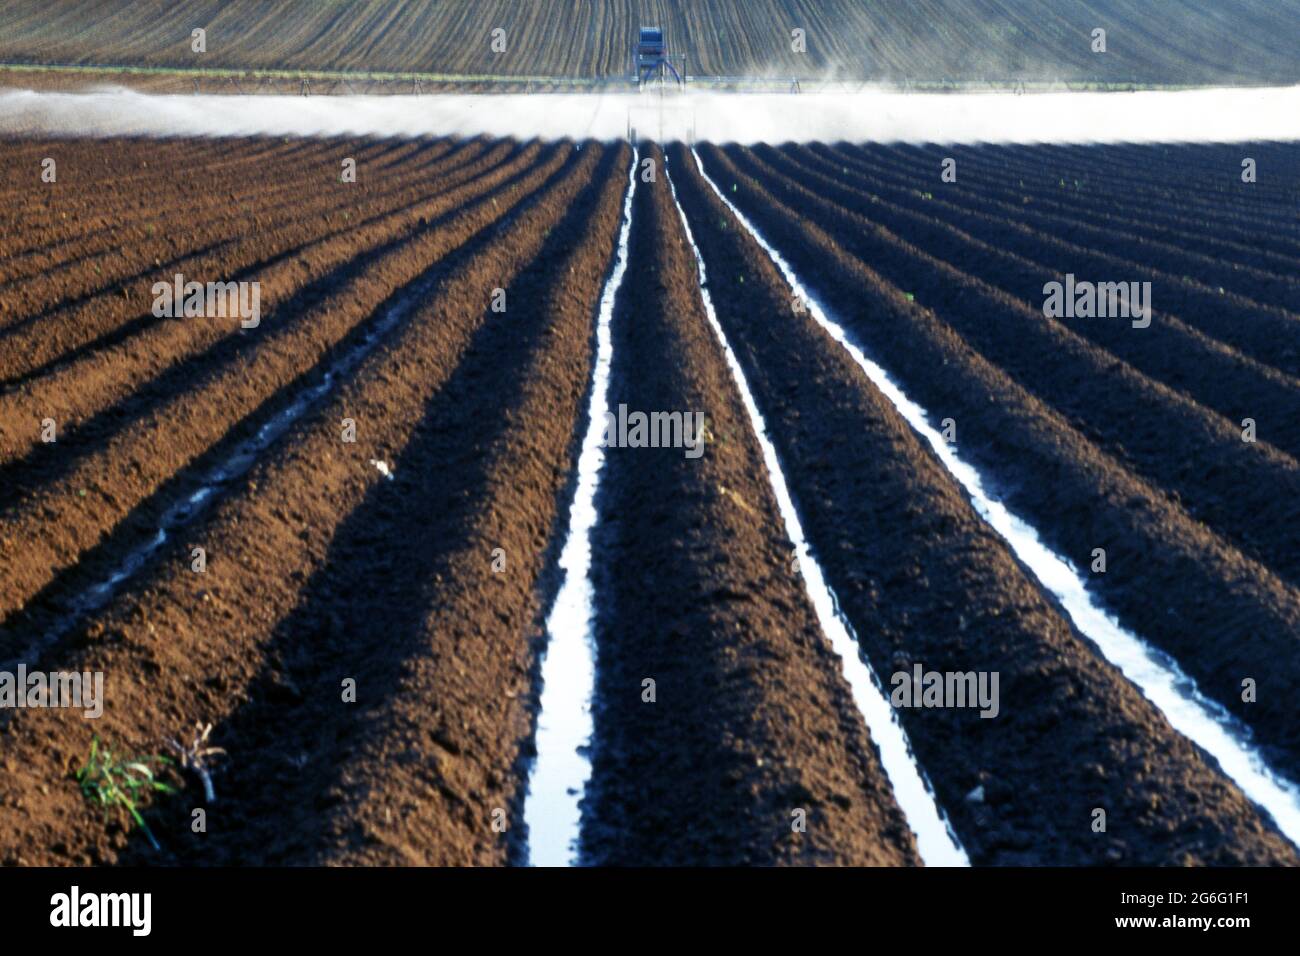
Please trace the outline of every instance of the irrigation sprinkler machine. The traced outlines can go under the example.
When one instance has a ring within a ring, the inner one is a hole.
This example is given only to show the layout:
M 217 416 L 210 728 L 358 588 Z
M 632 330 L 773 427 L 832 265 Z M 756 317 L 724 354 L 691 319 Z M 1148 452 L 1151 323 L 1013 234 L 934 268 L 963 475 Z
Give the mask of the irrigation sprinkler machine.
M 652 105 L 632 105 L 627 108 L 627 140 L 634 143 L 638 138 L 640 130 L 658 130 L 658 140 L 663 141 L 667 130 L 675 125 L 680 131 L 681 138 L 692 144 L 695 140 L 695 112 L 693 106 L 682 103 L 669 103 L 664 94 L 669 91 L 685 91 L 687 84 L 686 54 L 669 54 L 662 28 L 642 26 L 632 47 L 632 79 L 638 92 L 653 90 L 660 94 Z
M 655 92 L 659 94 L 653 106 L 633 106 L 628 109 L 627 133 L 629 140 L 636 140 L 638 130 L 659 129 L 659 139 L 678 138 L 694 144 L 696 136 L 696 108 L 692 101 L 685 99 L 673 104 L 670 94 L 686 92 L 686 88 L 743 93 L 803 93 L 803 85 L 799 77 L 692 75 L 687 71 L 687 53 L 670 51 L 663 28 L 655 26 L 640 26 L 631 49 L 632 66 L 629 80 L 637 93 Z
M 638 88 L 653 84 L 666 85 L 670 76 L 679 88 L 686 86 L 686 54 L 671 55 L 668 51 L 662 27 L 641 27 L 633 49 L 633 70 Z M 681 61 L 681 71 L 678 70 L 674 60 Z

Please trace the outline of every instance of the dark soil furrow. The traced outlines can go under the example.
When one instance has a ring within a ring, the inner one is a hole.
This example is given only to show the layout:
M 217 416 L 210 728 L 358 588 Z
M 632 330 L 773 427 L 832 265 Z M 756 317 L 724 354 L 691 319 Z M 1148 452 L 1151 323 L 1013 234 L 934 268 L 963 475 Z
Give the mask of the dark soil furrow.
M 158 257 L 130 264 L 137 271 L 122 277 L 110 291 L 77 296 L 15 320 L 0 333 L 0 341 L 9 346 L 0 358 L 0 375 L 8 386 L 21 383 L 82 352 L 128 337 L 138 326 L 148 325 L 152 316 L 153 286 L 156 281 L 172 281 L 178 272 L 192 279 L 218 281 L 288 256 L 298 246 L 310 247 L 372 226 L 391 216 L 407 216 L 422 203 L 490 169 L 509 154 L 510 146 L 504 143 L 482 158 L 476 150 L 449 158 L 441 180 L 433 183 L 416 174 L 403 186 L 375 193 L 365 187 L 348 202 L 342 202 L 344 189 L 331 190 L 335 204 L 331 212 L 307 204 L 307 215 L 294 215 L 265 228 L 258 214 L 250 210 L 245 232 L 196 247 L 181 247 L 165 261 Z M 312 269 L 307 257 L 302 256 L 303 268 Z
M 321 216 L 343 203 L 395 194 L 394 184 L 427 183 L 428 176 L 454 169 L 487 147 L 484 140 L 458 141 L 439 139 L 398 149 L 388 141 L 333 139 L 322 150 L 265 161 L 250 169 L 227 171 L 204 166 L 157 176 L 147 197 L 138 192 L 129 199 L 129 212 L 123 213 L 94 196 L 60 200 L 59 205 L 71 213 L 77 230 L 73 238 L 52 242 L 8 263 L 8 280 L 0 284 L 5 300 L 12 300 L 20 283 L 45 275 L 57 279 L 95 261 L 95 285 L 76 298 L 88 298 L 95 290 L 115 288 L 104 268 L 122 270 L 182 251 L 196 240 L 183 238 L 196 229 L 203 235 L 231 236 L 232 226 L 252 230 L 315 210 Z M 348 189 L 323 188 L 341 181 L 341 159 L 346 156 L 357 161 L 357 182 Z M 158 223 L 169 206 L 184 206 L 187 219 L 158 235 Z M 55 286 L 65 299 L 51 302 L 49 306 L 65 304 L 72 294 Z
M 0 430 L 0 461 L 14 461 L 38 448 L 39 431 L 31 426 L 50 416 L 59 423 L 61 440 L 81 441 L 86 423 L 110 410 L 120 419 L 125 412 L 119 405 L 160 375 L 177 371 L 215 349 L 239 349 L 248 345 L 250 337 L 231 337 L 233 322 L 190 318 L 159 319 L 148 313 L 135 319 L 124 319 L 107 333 L 70 351 L 39 370 L 42 374 L 0 393 L 0 407 L 9 421 L 26 426 Z M 359 208 L 357 221 L 322 236 L 310 222 L 269 237 L 249 239 L 220 262 L 197 266 L 230 281 L 258 281 L 263 322 L 275 325 L 297 305 L 313 301 L 345 271 L 361 268 L 367 259 L 403 236 L 413 235 L 451 214 L 458 204 L 485 190 L 499 190 L 527 170 L 540 146 L 520 149 L 504 143 L 471 166 L 450 176 L 435 190 L 409 198 L 395 213 Z
M 958 183 L 948 184 L 940 181 L 941 159 L 952 151 L 936 150 L 933 157 L 892 166 L 873 164 L 871 150 L 858 151 L 861 161 L 850 170 L 847 160 L 836 162 L 817 148 L 784 148 L 792 160 L 816 165 L 820 173 L 838 176 L 865 193 L 872 194 L 950 224 L 994 246 L 1031 258 L 1056 252 L 1066 255 L 1079 246 L 1097 250 L 1129 264 L 1128 272 L 1151 270 L 1165 278 L 1193 277 L 1201 286 L 1231 291 L 1246 300 L 1296 313 L 1300 310 L 1300 281 L 1295 276 L 1295 260 L 1281 260 L 1288 265 L 1274 273 L 1256 267 L 1256 263 L 1226 262 L 1208 250 L 1178 247 L 1150 238 L 1132 236 L 1114 223 L 1094 225 L 1077 214 L 1092 209 L 1088 198 L 1079 197 L 1061 212 L 1049 212 L 1045 201 L 1067 188 L 1038 185 L 1018 192 L 1016 199 L 999 199 L 996 191 L 958 176 Z
M 983 719 L 976 708 L 900 709 L 900 717 L 972 860 L 978 864 L 1044 865 L 1300 863 L 1293 849 L 1237 790 L 1115 669 L 1103 662 L 1000 539 L 975 512 L 963 491 L 842 348 L 795 306 L 795 296 L 772 263 L 701 179 L 689 151 L 676 147 L 670 169 L 707 264 L 718 314 L 748 377 L 798 501 L 806 531 L 877 674 L 885 678 L 921 664 L 926 671 L 999 674 L 999 713 Z M 1106 835 L 1090 828 L 1094 807 L 1105 807 L 1110 821 Z
M 1066 325 L 1157 380 L 1237 422 L 1265 415 L 1270 421 L 1269 442 L 1295 458 L 1300 456 L 1300 381 L 1203 333 L 1199 315 L 1187 322 L 1162 308 L 1160 283 L 1153 283 L 1153 329 L 1135 330 L 1124 321 L 1063 320 Z M 882 225 L 941 260 L 996 287 L 1036 310 L 1043 306 L 1045 281 L 1061 281 L 1076 266 L 1070 254 L 1046 252 L 1043 237 L 1029 236 L 1013 250 L 993 236 L 989 243 L 978 238 L 978 222 L 954 212 L 937 219 L 932 215 L 941 204 L 894 193 L 901 206 L 884 200 L 873 178 L 860 187 L 856 177 L 852 188 L 834 185 L 841 204 Z M 833 175 L 843 169 L 821 161 L 814 151 L 788 150 L 783 154 L 761 153 L 804 183 L 812 169 Z M 1285 353 L 1285 342 L 1277 350 Z
M 938 313 L 971 347 L 1082 430 L 1095 445 L 1166 491 L 1185 511 L 1296 586 L 1300 576 L 1300 465 L 1268 444 L 1269 428 L 1265 427 L 1258 443 L 1243 442 L 1243 428 L 1153 381 L 1061 323 L 1053 321 L 983 281 L 915 247 L 863 215 L 841 212 L 836 204 L 795 183 L 796 172 L 778 161 L 770 167 L 751 154 L 732 150 L 730 154 L 740 168 L 782 200 L 808 210 L 852 252 L 895 286 Z M 1135 339 L 1154 330 L 1129 328 L 1114 334 Z M 1287 414 L 1261 405 L 1260 416 Z M 1299 421 L 1283 423 L 1282 428 L 1300 429 Z M 828 191 L 841 204 L 850 198 Z
M 0 297 L 6 301 L 7 328 L 28 317 L 68 307 L 106 293 L 122 294 L 122 289 L 145 275 L 156 260 L 171 259 L 188 252 L 241 238 L 246 232 L 265 229 L 263 223 L 288 223 L 306 218 L 326 219 L 333 208 L 361 198 L 353 191 L 322 188 L 341 177 L 327 156 L 308 162 L 283 166 L 267 164 L 237 180 L 242 192 L 235 192 L 215 178 L 204 177 L 196 170 L 186 170 L 185 182 L 199 186 L 197 197 L 182 197 L 175 181 L 158 183 L 150 202 L 149 223 L 129 237 L 124 223 L 119 223 L 65 257 L 46 256 L 28 263 L 27 275 L 18 275 L 0 284 Z M 359 168 L 385 149 L 381 143 L 354 143 Z M 158 220 L 166 220 L 166 210 L 179 205 L 186 210 L 185 220 L 158 230 Z
M 951 225 L 991 245 L 1048 265 L 1052 273 L 1029 289 L 1016 291 L 1031 298 L 1035 294 L 1041 307 L 1044 281 L 1063 281 L 1067 273 L 1092 281 L 1151 281 L 1156 312 L 1175 315 L 1206 334 L 1292 377 L 1300 376 L 1300 315 L 1275 305 L 1262 304 L 1229 289 L 1222 289 L 1197 274 L 1163 272 L 1155 268 L 1138 266 L 1131 259 L 1109 252 L 1110 242 L 1101 247 L 1086 246 L 1034 230 L 1002 215 L 994 216 L 971 209 L 961 209 L 946 202 L 938 186 L 929 200 L 894 189 L 889 195 L 915 208 L 924 203 L 923 214 L 929 218 L 941 216 Z M 887 215 L 889 210 L 881 206 L 880 214 Z
M 936 419 L 951 417 L 959 424 L 961 453 L 983 470 L 1010 506 L 1036 527 L 1046 543 L 1079 568 L 1091 568 L 1096 547 L 1106 550 L 1107 571 L 1090 577 L 1095 592 L 1130 628 L 1174 656 L 1205 692 L 1254 728 L 1268 759 L 1293 779 L 1300 779 L 1300 729 L 1294 720 L 1292 703 L 1300 692 L 1300 600 L 1269 571 L 1231 548 L 1087 441 L 1076 429 L 972 350 L 931 311 L 912 301 L 797 211 L 766 194 L 715 148 L 703 147 L 705 170 L 735 192 L 728 193 L 852 332 Z M 1243 700 L 1243 681 L 1249 679 L 1261 690 L 1253 702 Z
M 531 674 L 540 571 L 570 460 L 573 419 L 588 377 L 591 311 L 611 252 L 626 150 L 607 153 L 594 144 L 569 157 L 541 186 L 418 279 L 423 290 L 413 316 L 366 358 L 346 385 L 295 426 L 168 555 L 69 642 L 88 663 L 120 678 L 98 730 L 147 747 L 166 728 L 201 713 L 230 754 L 216 781 L 219 803 L 209 811 L 228 823 L 196 838 L 186 823 L 192 798 L 175 799 L 154 818 L 166 850 L 161 856 L 105 824 L 71 788 L 56 787 L 37 817 L 0 826 L 0 859 L 29 852 L 33 831 L 67 834 L 47 856 L 53 860 L 222 863 L 311 863 L 346 851 L 384 857 L 384 862 L 501 863 L 507 859 L 513 837 L 493 830 L 491 809 L 516 803 L 518 756 L 531 731 Z M 89 745 L 85 725 L 47 711 L 24 713 L 7 726 L 1 758 L 36 760 L 31 787 Z M 548 271 L 584 227 L 591 235 L 568 259 L 565 290 L 535 301 L 514 279 L 527 264 Z M 503 434 L 517 436 L 507 456 L 519 484 L 496 485 L 486 447 L 500 448 Z M 505 403 L 490 400 L 480 378 L 505 369 L 522 373 L 503 382 Z M 213 558 L 204 576 L 189 572 L 190 544 L 202 544 Z M 493 421 L 465 422 L 456 411 L 471 394 Z M 489 310 L 498 282 L 515 300 L 504 316 Z M 508 548 L 508 574 L 491 573 L 492 547 Z M 522 413 L 555 416 L 535 429 L 517 428 Z M 357 422 L 356 444 L 340 441 L 340 421 Z M 167 687 L 152 693 L 136 681 L 157 672 Z M 357 680 L 356 704 L 342 702 L 342 680 Z M 384 481 L 370 460 L 392 464 L 394 480 Z M 5 780 L 6 798 L 26 784 Z M 370 798 L 352 804 L 354 787 Z M 475 526 L 476 539 L 457 537 Z
M 160 179 L 172 178 L 176 169 L 200 169 L 205 176 L 216 176 L 232 190 L 241 183 L 258 176 L 262 165 L 289 165 L 315 154 L 322 146 L 310 140 L 285 141 L 282 149 L 267 152 L 263 157 L 247 155 L 233 162 L 214 162 L 210 153 L 194 155 L 189 161 L 171 160 L 159 152 L 156 139 L 119 140 L 123 145 L 116 156 L 96 151 L 92 141 L 69 141 L 55 150 L 58 176 L 56 183 L 39 183 L 39 165 L 30 172 L 35 184 L 24 189 L 25 208 L 16 209 L 20 229 L 0 231 L 7 253 L 25 262 L 26 257 L 80 238 L 88 227 L 148 225 L 153 219 L 147 196 L 158 188 Z M 193 185 L 178 184 L 181 195 L 187 200 L 205 198 Z M 104 170 L 107 178 L 97 180 L 88 177 L 85 166 L 92 162 Z M 227 148 L 239 151 L 248 141 L 235 141 Z
M 349 144 L 358 149 L 371 141 L 335 139 L 317 142 L 313 149 L 265 157 L 251 168 L 226 169 L 224 164 L 200 163 L 178 167 L 188 173 L 183 177 L 159 161 L 153 150 L 140 149 L 134 141 L 112 140 L 125 154 L 114 162 L 118 167 L 153 160 L 157 170 L 148 185 L 155 189 L 161 185 L 166 199 L 149 197 L 150 190 L 137 189 L 119 202 L 95 195 L 60 195 L 58 205 L 72 217 L 54 219 L 55 210 L 47 207 L 36 221 L 26 223 L 26 231 L 37 232 L 57 222 L 64 228 L 58 235 L 49 235 L 39 247 L 9 258 L 0 268 L 4 289 L 10 282 L 34 276 L 53 266 L 72 266 L 82 257 L 116 247 L 140 260 L 138 244 L 151 237 L 158 226 L 160 203 L 212 205 L 218 215 L 238 212 L 247 223 L 254 218 L 246 204 L 253 201 L 261 202 L 285 191 L 297 191 L 299 203 L 309 205 L 320 198 L 320 190 L 307 188 L 339 178 L 341 168 L 338 164 Z M 472 146 L 484 147 L 481 140 L 461 142 L 437 138 L 399 150 L 384 141 L 371 142 L 369 168 L 378 172 L 389 168 L 396 155 L 410 157 L 400 168 L 408 175 L 419 175 L 433 163 L 446 164 Z M 322 169 L 322 179 L 313 184 L 303 170 Z M 363 174 L 357 184 L 363 189 L 370 184 Z
M 480 267 L 444 287 L 449 308 L 483 299 L 479 291 L 501 282 L 512 305 L 506 315 L 488 315 L 470 342 L 464 360 L 424 409 L 427 428 L 397 460 L 412 473 L 407 505 L 388 519 L 394 539 L 418 521 L 423 532 L 402 543 L 393 568 L 410 567 L 409 578 L 423 578 L 424 588 L 403 588 L 388 564 L 371 571 L 394 593 L 425 592 L 426 602 L 409 610 L 422 653 L 395 693 L 369 715 L 365 743 L 339 776 L 342 801 L 327 814 L 332 832 L 365 832 L 367 841 L 337 841 L 314 860 L 332 865 L 504 862 L 524 862 L 523 803 L 537 710 L 537 675 L 546 606 L 556 583 L 554 559 L 558 555 L 591 369 L 593 322 L 619 228 L 631 151 L 624 145 L 605 155 L 595 177 L 578 176 L 518 223 L 519 238 L 497 243 Z M 319 603 L 359 622 L 349 632 L 348 658 L 358 658 L 352 644 L 367 611 L 325 582 Z M 476 839 L 475 855 L 443 837 L 449 815 Z M 356 537 L 353 561 L 369 563 L 370 527 Z M 392 621 L 368 629 L 371 642 L 385 645 Z M 492 810 L 506 810 L 506 833 L 492 833 Z M 267 723 L 253 710 L 246 724 L 265 736 Z M 262 797 L 274 800 L 275 780 L 267 777 Z M 493 555 L 500 553 L 506 563 L 500 573 L 493 572 Z M 442 649 L 436 659 L 422 652 L 430 642 Z M 404 807 L 434 804 L 417 814 L 402 814 Z M 467 712 L 481 725 L 466 730 Z M 348 564 L 331 567 L 334 581 Z M 434 513 L 422 502 L 440 502 Z
M 1287 174 L 1297 162 L 1293 144 L 1249 143 L 1223 147 L 1227 152 L 1208 159 L 1204 144 L 1162 144 L 1090 146 L 1063 145 L 954 147 L 950 155 L 968 158 L 977 188 L 1006 195 L 1014 205 L 1023 202 L 1029 190 L 1032 205 L 1053 208 L 1068 196 L 1071 208 L 1104 208 L 1128 214 L 1138 226 L 1149 222 L 1189 239 L 1213 229 L 1208 238 L 1230 239 L 1292 259 L 1300 250 L 1300 231 L 1285 211 L 1295 201 L 1295 186 Z M 923 147 L 901 145 L 871 148 L 885 159 L 901 157 L 905 163 L 916 162 Z M 1260 175 L 1257 183 L 1242 182 L 1242 159 L 1247 156 L 1258 159 Z M 1013 181 L 1020 191 L 1009 189 Z
M 656 865 L 817 863 L 906 864 L 918 862 L 914 839 L 895 803 L 877 754 L 797 575 L 791 572 L 787 539 L 756 440 L 704 313 L 695 265 L 668 187 L 657 148 L 645 154 L 659 166 L 656 182 L 637 184 L 627 276 L 617 297 L 610 410 L 704 414 L 708 439 L 699 458 L 688 458 L 683 447 L 612 447 L 607 449 L 597 504 L 601 517 L 595 536 L 596 674 L 591 780 L 584 801 L 582 853 L 591 863 Z M 807 832 L 795 832 L 798 810 L 806 812 Z
M 1009 153 L 991 153 L 992 147 L 942 147 L 942 155 L 955 158 L 963 172 L 956 195 L 982 195 L 999 198 L 1013 206 L 1044 211 L 1071 221 L 1082 221 L 1127 237 L 1130 241 L 1152 240 L 1230 263 L 1237 263 L 1280 277 L 1291 275 L 1300 244 L 1288 255 L 1261 247 L 1256 240 L 1270 235 L 1274 230 L 1257 222 L 1234 226 L 1225 220 L 1222 200 L 1195 216 L 1177 213 L 1182 204 L 1136 210 L 1131 205 L 1145 192 L 1144 186 L 1112 189 L 1101 195 L 1084 191 L 1085 186 L 1108 182 L 1110 176 L 1088 169 L 1086 181 L 1077 178 L 1079 169 L 1061 169 L 1054 180 L 1044 175 L 1043 166 L 1009 168 Z M 936 150 L 931 147 L 900 148 L 890 151 L 818 146 L 811 148 L 834 161 L 848 163 L 878 156 L 884 167 L 933 168 Z M 1033 157 L 1049 171 L 1060 168 L 1040 151 Z M 1035 189 L 1031 197 L 1023 187 L 1027 173 Z M 1055 184 L 1056 195 L 1049 188 Z
M 56 180 L 67 194 L 100 194 L 111 204 L 117 202 L 129 207 L 131 194 L 138 194 L 140 186 L 157 178 L 157 170 L 189 166 L 210 170 L 249 167 L 264 161 L 279 161 L 323 147 L 326 141 L 320 140 L 260 137 L 233 137 L 226 140 L 219 155 L 214 155 L 210 144 L 193 137 L 123 136 L 118 140 L 134 158 L 125 168 L 111 155 L 85 148 L 76 139 L 21 136 L 8 143 L 6 148 L 13 151 L 12 176 L 5 181 L 15 185 L 0 192 L 0 198 L 7 200 L 0 214 L 0 223 L 11 217 L 17 221 L 33 208 L 43 206 L 46 200 L 40 191 L 32 188 L 32 181 L 40 182 L 41 159 L 55 157 L 58 168 L 72 172 L 70 176 L 59 175 Z M 150 157 L 157 161 L 153 171 L 139 161 Z M 21 237 L 5 235 L 5 241 L 14 241 Z
M 99 436 L 69 462 L 56 459 L 43 468 L 58 478 L 34 481 L 0 512 L 0 614 L 7 615 L 0 653 L 14 651 L 14 641 L 45 617 L 31 612 L 59 605 L 58 594 L 76 593 L 76 582 L 101 579 L 120 553 L 152 535 L 165 508 L 185 495 L 183 476 L 203 463 L 219 442 L 228 445 L 268 420 L 333 355 L 340 354 L 398 289 L 408 285 L 504 216 L 574 160 L 571 145 L 556 144 L 501 192 L 484 189 L 474 201 L 461 204 L 440 221 L 395 238 L 386 246 L 294 308 L 292 320 L 244 332 L 258 347 L 239 363 L 227 356 L 168 384 L 168 390 L 137 395 L 141 408 L 119 428 L 106 423 Z M 40 598 L 17 615 L 12 613 L 39 594 Z M 8 544 L 25 541 L 21 550 Z M 92 558 L 85 554 L 99 544 Z

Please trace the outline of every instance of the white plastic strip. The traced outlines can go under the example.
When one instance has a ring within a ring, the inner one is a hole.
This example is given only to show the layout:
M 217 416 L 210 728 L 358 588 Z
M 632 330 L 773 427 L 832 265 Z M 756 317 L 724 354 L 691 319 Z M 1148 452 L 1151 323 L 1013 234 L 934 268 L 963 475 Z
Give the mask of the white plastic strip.
M 615 264 L 603 292 L 598 311 L 596 355 L 587 426 L 578 462 L 578 475 L 567 535 L 558 561 L 564 578 L 546 622 L 547 643 L 541 670 L 542 688 L 536 735 L 536 753 L 524 806 L 531 866 L 567 866 L 575 864 L 581 819 L 580 804 L 592 768 L 584 750 L 592 734 L 591 700 L 594 687 L 593 585 L 591 579 L 591 535 L 597 520 L 595 498 L 605 457 L 603 443 L 613 351 L 611 324 L 615 298 L 627 268 L 638 151 L 634 149 Z
M 708 285 L 706 267 L 669 174 L 668 180 L 687 238 L 695 254 L 705 310 L 742 399 L 758 441 L 789 539 L 795 544 L 799 569 L 820 625 L 840 659 L 853 698 L 880 753 L 881 762 L 896 799 L 916 837 L 918 851 L 926 866 L 969 866 L 969 860 L 911 750 L 907 737 L 877 678 L 860 653 L 859 644 L 847 619 L 840 613 L 838 601 L 806 539 L 775 450 L 744 373 L 717 318 Z

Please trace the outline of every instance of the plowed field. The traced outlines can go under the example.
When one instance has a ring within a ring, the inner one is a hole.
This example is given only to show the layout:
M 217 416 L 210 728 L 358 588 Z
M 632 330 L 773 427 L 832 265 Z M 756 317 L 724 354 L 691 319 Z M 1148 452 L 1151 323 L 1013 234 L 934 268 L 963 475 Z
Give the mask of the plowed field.
M 1295 83 L 1300 77 L 1292 40 L 1297 0 L 1183 0 L 1176 4 L 1154 4 L 1140 0 L 875 0 L 564 0 L 331 0 L 9 0 L 0 11 L 0 59 L 2 63 L 94 67 L 373 71 L 503 77 L 609 78 L 630 73 L 630 47 L 640 26 L 660 26 L 672 51 L 687 56 L 691 74 L 869 78 L 936 82 L 1026 79 L 1119 83 L 1202 84 L 1237 82 Z M 1092 48 L 1095 29 L 1108 31 L 1104 55 Z M 207 31 L 203 53 L 192 50 L 192 30 Z M 793 43 L 795 29 L 803 31 L 803 48 Z
M 524 813 L 542 696 L 540 673 L 596 368 L 596 322 L 616 257 L 627 190 L 632 189 L 628 269 L 613 297 L 609 408 L 701 415 L 702 447 L 607 447 L 599 474 L 591 558 L 594 689 L 578 858 L 601 864 L 922 864 L 924 856 L 882 740 L 829 639 L 776 487 L 784 487 L 858 654 L 889 692 L 891 674 L 929 671 L 999 675 L 997 716 L 960 706 L 896 707 L 893 714 L 954 838 L 975 865 L 1300 864 L 1293 833 L 1101 647 L 982 508 L 897 402 L 807 309 L 806 290 L 920 407 L 1005 505 L 1075 569 L 1095 602 L 1188 679 L 1282 783 L 1300 774 L 1300 354 L 1300 149 L 1291 143 L 1204 147 L 652 146 L 582 142 L 254 139 L 8 140 L 0 154 L 0 670 L 103 672 L 107 695 L 98 721 L 69 708 L 0 708 L 0 864 L 511 864 L 529 859 Z M 130 754 L 162 753 L 197 722 L 212 725 L 214 801 L 189 770 L 169 772 L 180 792 L 140 803 L 150 832 L 88 804 L 73 778 L 97 737 Z M 1045 315 L 1045 285 L 1066 279 L 1150 283 L 1151 322 Z M 155 283 L 257 282 L 261 318 L 158 315 Z M 45 156 L 58 158 L 57 183 L 35 182 Z M 1258 160 L 1260 182 L 1240 181 L 1244 156 Z

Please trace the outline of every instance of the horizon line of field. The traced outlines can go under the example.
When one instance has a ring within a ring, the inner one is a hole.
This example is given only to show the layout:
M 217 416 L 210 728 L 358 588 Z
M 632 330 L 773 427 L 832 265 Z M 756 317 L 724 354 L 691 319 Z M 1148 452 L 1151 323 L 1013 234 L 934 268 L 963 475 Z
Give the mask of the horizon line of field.
M 205 79 L 237 81 L 241 78 L 257 80 L 326 81 L 333 83 L 366 82 L 411 84 L 412 95 L 418 95 L 419 84 L 459 86 L 498 86 L 545 85 L 584 90 L 637 85 L 635 76 L 620 74 L 590 77 L 536 74 L 469 74 L 411 71 L 368 71 L 209 67 L 178 67 L 119 64 L 55 64 L 0 62 L 0 75 L 7 72 L 25 74 L 48 72 L 56 74 L 161 77 L 198 82 Z M 1116 92 L 1153 91 L 1179 91 L 1221 88 L 1222 83 L 1160 83 L 1140 80 L 1094 79 L 1028 79 L 1011 76 L 978 80 L 926 79 L 883 76 L 871 79 L 849 77 L 828 79 L 815 74 L 775 74 L 755 77 L 687 74 L 687 85 L 728 88 L 739 84 L 774 83 L 787 91 L 792 80 L 815 91 L 818 87 L 844 86 L 862 90 L 873 88 L 928 92 L 958 92 L 978 90 Z M 1232 84 L 1243 89 L 1272 87 L 1276 85 L 1262 80 Z

